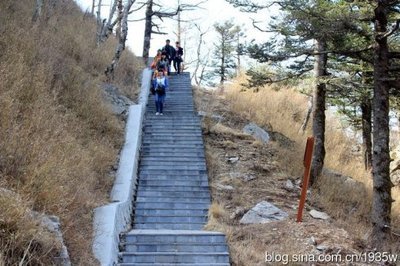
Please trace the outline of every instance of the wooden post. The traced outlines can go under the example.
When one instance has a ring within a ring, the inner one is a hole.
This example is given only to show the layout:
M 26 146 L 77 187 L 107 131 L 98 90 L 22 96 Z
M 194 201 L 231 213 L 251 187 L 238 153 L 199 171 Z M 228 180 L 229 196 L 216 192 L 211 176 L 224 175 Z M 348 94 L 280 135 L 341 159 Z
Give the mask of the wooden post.
M 302 220 L 303 211 L 306 199 L 309 181 L 310 174 L 311 170 L 311 163 L 313 154 L 314 142 L 314 137 L 308 137 L 304 156 L 303 163 L 304 167 L 305 167 L 303 179 L 302 188 L 299 204 L 298 212 L 297 217 L 297 222 L 301 222 Z

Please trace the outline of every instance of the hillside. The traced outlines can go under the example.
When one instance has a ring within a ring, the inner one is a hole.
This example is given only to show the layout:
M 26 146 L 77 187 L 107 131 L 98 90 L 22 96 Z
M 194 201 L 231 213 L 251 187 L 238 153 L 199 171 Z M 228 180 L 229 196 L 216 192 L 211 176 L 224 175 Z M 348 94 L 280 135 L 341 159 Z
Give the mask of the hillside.
M 19 263 L 26 265 L 54 265 L 53 258 L 58 256 L 60 244 L 51 233 L 42 227 L 32 211 L 60 217 L 63 234 L 73 265 L 95 265 L 91 252 L 92 226 L 92 209 L 108 201 L 108 194 L 113 178 L 114 167 L 122 143 L 124 123 L 121 118 L 114 115 L 110 104 L 106 102 L 102 89 L 104 80 L 104 70 L 111 61 L 116 45 L 114 37 L 97 47 L 95 42 L 96 26 L 95 18 L 82 12 L 73 0 L 61 1 L 44 1 L 41 15 L 36 22 L 32 22 L 35 1 L 19 1 L 5 0 L 0 2 L 0 107 L 0 265 L 15 265 Z M 137 84 L 142 67 L 133 54 L 126 49 L 115 73 L 115 84 L 106 85 L 112 88 L 118 87 L 120 92 L 135 100 Z
M 318 183 L 310 189 L 302 223 L 295 223 L 303 169 L 303 157 L 306 137 L 311 135 L 309 128 L 304 134 L 298 131 L 307 110 L 307 98 L 291 87 L 283 87 L 278 90 L 265 86 L 258 92 L 247 90 L 240 85 L 245 81 L 241 77 L 223 91 L 208 91 L 199 88 L 195 89 L 197 110 L 203 113 L 203 133 L 205 138 L 207 162 L 212 190 L 213 205 L 210 207 L 208 229 L 224 232 L 227 236 L 233 265 L 265 265 L 265 254 L 290 255 L 328 256 L 338 254 L 345 256 L 371 251 L 367 239 L 370 232 L 371 180 L 370 174 L 364 171 L 361 156 L 350 140 L 344 136 L 335 117 L 330 117 L 327 128 L 327 151 L 326 170 Z M 263 224 L 243 224 L 239 222 L 249 210 L 262 201 L 266 201 L 273 204 L 288 214 L 288 218 L 282 221 L 274 221 Z M 271 139 L 270 143 L 264 143 L 243 132 L 243 128 L 252 121 L 267 131 Z M 308 214 L 312 210 L 323 211 L 329 215 L 328 220 L 314 219 Z M 400 208 L 397 200 L 393 206 L 393 224 L 398 225 L 400 218 Z M 398 254 L 400 249 L 399 241 L 395 239 L 392 254 Z M 399 199 L 400 195 L 399 186 L 393 189 L 394 198 Z M 274 265 L 283 264 L 275 262 L 266 265 Z M 400 231 L 397 226 L 393 231 Z M 304 265 L 304 263 L 288 265 Z M 362 263 L 353 265 L 366 265 Z

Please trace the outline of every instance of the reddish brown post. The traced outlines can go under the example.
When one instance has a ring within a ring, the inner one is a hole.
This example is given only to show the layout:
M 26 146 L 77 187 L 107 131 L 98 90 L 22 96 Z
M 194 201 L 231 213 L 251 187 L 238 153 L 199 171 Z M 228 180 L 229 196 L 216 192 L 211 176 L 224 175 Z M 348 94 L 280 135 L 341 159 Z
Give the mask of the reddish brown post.
M 303 162 L 304 167 L 305 167 L 301 193 L 297 217 L 297 222 L 301 222 L 302 220 L 303 211 L 306 199 L 307 192 L 310 174 L 311 168 L 311 162 L 313 154 L 314 142 L 314 137 L 308 137 L 307 141 L 306 146 Z

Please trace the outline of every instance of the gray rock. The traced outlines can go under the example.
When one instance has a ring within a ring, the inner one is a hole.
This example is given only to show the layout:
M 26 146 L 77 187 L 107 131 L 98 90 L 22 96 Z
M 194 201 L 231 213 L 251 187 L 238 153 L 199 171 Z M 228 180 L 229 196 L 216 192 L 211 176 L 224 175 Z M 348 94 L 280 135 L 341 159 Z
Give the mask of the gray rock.
M 319 219 L 326 220 L 330 218 L 326 213 L 314 210 L 311 210 L 309 213 L 311 216 L 312 217 L 316 219 Z
M 285 189 L 288 191 L 293 191 L 295 187 L 291 180 L 287 180 L 285 183 L 284 188 Z
M 217 190 L 224 191 L 222 190 L 229 191 L 234 190 L 234 187 L 233 186 L 218 184 L 216 186 Z
M 111 106 L 111 109 L 114 114 L 119 115 L 126 117 L 130 105 L 131 105 L 135 103 L 119 92 L 118 88 L 110 84 L 104 83 L 102 87 L 104 93 L 104 97 Z
M 255 139 L 259 140 L 264 143 L 268 143 L 270 141 L 270 137 L 268 133 L 263 129 L 257 125 L 253 123 L 250 123 L 243 128 L 243 131 L 244 133 L 252 135 Z
M 252 181 L 250 180 L 254 180 L 257 178 L 255 176 L 251 175 L 247 175 L 243 176 L 244 181 L 247 182 Z
M 235 163 L 239 161 L 239 157 L 230 157 L 229 159 L 228 157 L 228 162 L 233 163 Z
M 326 181 L 330 183 L 328 184 L 334 184 L 338 186 L 341 186 L 343 195 L 351 194 L 355 194 L 359 195 L 360 198 L 366 198 L 367 196 L 367 190 L 364 184 L 358 181 L 353 179 L 352 177 L 343 175 L 339 173 L 329 169 L 323 169 L 322 174 L 322 175 L 330 180 Z
M 308 242 L 309 244 L 313 245 L 317 245 L 317 243 L 314 237 L 312 235 Z
M 61 245 L 61 250 L 59 256 L 60 257 L 55 258 L 58 263 L 58 265 L 66 266 L 70 266 L 72 264 L 71 263 L 68 251 L 66 246 L 65 246 L 62 234 L 60 221 L 58 217 L 56 216 L 43 214 L 33 211 L 32 212 L 33 217 L 34 217 L 40 221 L 41 225 L 53 234 L 57 240 Z
M 263 201 L 259 203 L 245 214 L 240 221 L 241 224 L 257 224 L 261 223 L 261 224 L 270 222 L 275 221 L 283 220 L 287 218 L 288 214 L 285 212 L 281 210 L 274 205 L 266 201 Z
M 246 211 L 243 207 L 237 207 L 239 208 L 235 208 L 237 209 L 231 214 L 230 219 L 234 220 L 235 219 L 238 217 L 243 215 Z
M 198 111 L 198 116 L 204 117 L 207 116 L 207 113 L 203 111 Z
M 317 250 L 322 252 L 323 251 L 327 250 L 329 248 L 327 246 L 323 245 L 320 245 L 316 246 L 316 248 Z
M 222 122 L 223 118 L 223 116 L 215 114 L 211 114 L 211 115 L 204 111 L 198 111 L 198 116 L 205 117 L 209 117 L 213 120 L 217 122 Z
M 400 183 L 400 159 L 395 159 L 397 160 L 393 160 L 390 164 L 390 174 L 391 180 L 394 185 L 399 185 Z
M 243 174 L 239 172 L 233 172 L 229 174 L 230 178 L 235 179 L 239 178 L 243 176 Z

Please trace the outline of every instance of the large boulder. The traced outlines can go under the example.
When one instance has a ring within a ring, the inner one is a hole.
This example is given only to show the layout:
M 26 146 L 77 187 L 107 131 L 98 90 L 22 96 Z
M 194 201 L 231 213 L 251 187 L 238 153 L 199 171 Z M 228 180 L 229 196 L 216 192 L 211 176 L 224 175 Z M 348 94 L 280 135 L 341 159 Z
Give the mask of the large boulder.
M 256 139 L 264 143 L 268 143 L 270 141 L 270 137 L 269 133 L 254 123 L 249 123 L 251 124 L 247 124 L 243 129 L 243 132 L 247 134 L 251 135 Z
M 263 201 L 259 203 L 245 214 L 240 221 L 241 224 L 261 224 L 270 222 L 275 221 L 283 220 L 287 218 L 288 214 L 280 209 L 274 205 L 266 201 Z

